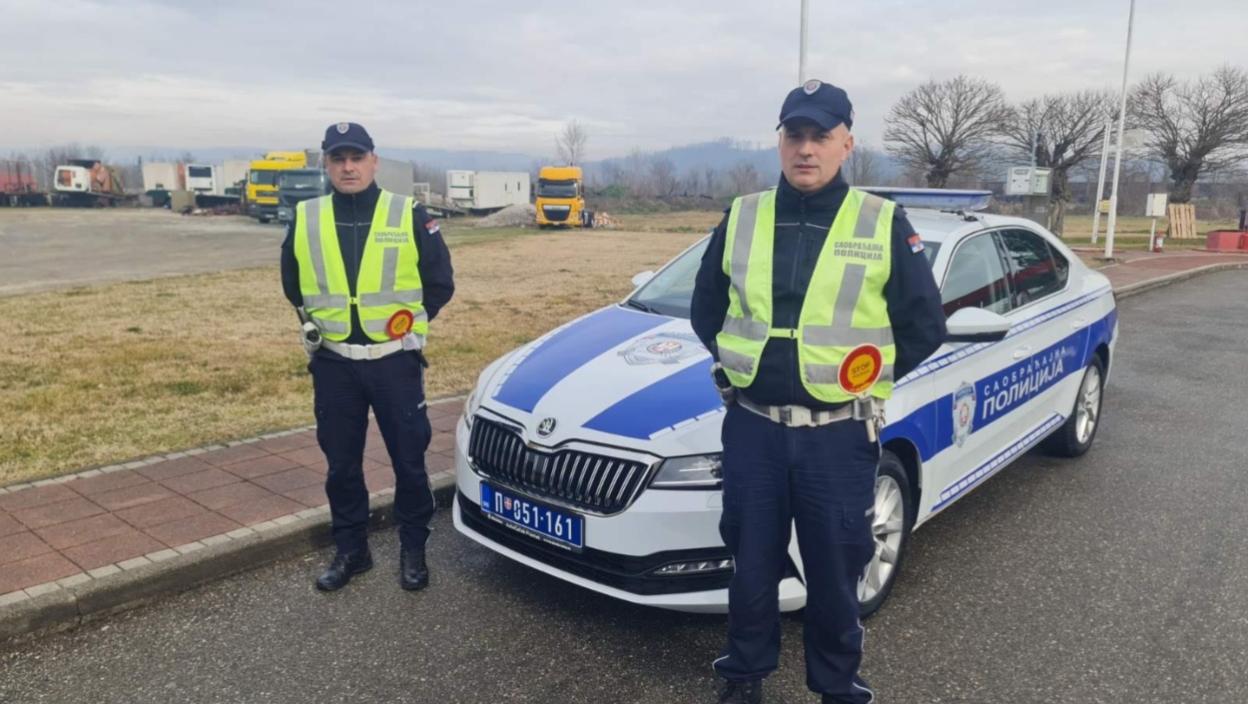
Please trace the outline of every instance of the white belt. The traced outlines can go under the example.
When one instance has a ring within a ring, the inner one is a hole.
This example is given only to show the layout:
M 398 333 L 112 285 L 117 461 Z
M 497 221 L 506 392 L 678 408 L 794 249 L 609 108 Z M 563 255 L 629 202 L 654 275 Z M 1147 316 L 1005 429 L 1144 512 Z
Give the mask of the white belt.
M 814 410 L 807 407 L 795 405 L 772 406 L 753 403 L 747 399 L 738 391 L 736 402 L 746 410 L 788 427 L 816 427 L 855 418 L 854 403 L 847 403 L 843 406 L 828 410 Z
M 402 340 L 394 340 L 382 343 L 365 345 L 349 344 L 326 340 L 322 343 L 325 348 L 351 360 L 375 360 L 403 350 Z

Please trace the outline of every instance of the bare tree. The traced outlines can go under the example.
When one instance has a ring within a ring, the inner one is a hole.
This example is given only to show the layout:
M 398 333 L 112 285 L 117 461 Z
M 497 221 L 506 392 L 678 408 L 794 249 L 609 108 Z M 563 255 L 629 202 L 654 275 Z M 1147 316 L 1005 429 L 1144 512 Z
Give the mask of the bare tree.
M 636 147 L 624 158 L 623 167 L 629 191 L 634 196 L 641 197 L 652 195 L 647 178 L 648 162 L 648 156 Z
M 728 172 L 727 177 L 732 191 L 732 195 L 736 196 L 751 193 L 760 189 L 760 175 L 752 163 L 745 161 L 740 161 Z
M 1073 195 L 1070 185 L 1070 172 L 1099 156 L 1106 117 L 1111 115 L 1114 103 L 1113 96 L 1109 91 L 1087 91 L 1047 95 L 1011 108 L 1001 126 L 1001 134 L 1007 149 L 1030 160 L 1034 157 L 1037 166 L 1051 168 L 1051 180 L 1049 229 L 1060 235 L 1063 231 L 1065 210 Z
M 676 194 L 679 182 L 676 176 L 676 169 L 672 161 L 667 158 L 655 156 L 651 158 L 649 166 L 649 179 L 651 188 L 654 194 L 659 197 L 670 197 Z
M 704 173 L 705 195 L 712 197 L 716 195 L 717 177 L 717 175 L 713 167 L 708 166 L 704 168 Z
M 696 168 L 690 168 L 682 180 L 681 188 L 684 196 L 689 197 L 691 196 L 695 197 L 701 193 L 701 172 Z
M 1147 151 L 1165 164 L 1170 174 L 1169 201 L 1177 203 L 1190 202 L 1193 186 L 1203 171 L 1221 169 L 1248 153 L 1248 72 L 1241 68 L 1226 65 L 1194 81 L 1180 83 L 1171 75 L 1159 73 L 1148 76 L 1129 94 L 1130 120 L 1148 133 Z
M 1001 88 L 984 80 L 961 75 L 946 81 L 929 80 L 903 96 L 890 110 L 884 137 L 887 151 L 907 166 L 924 171 L 927 186 L 942 188 L 951 175 L 960 171 L 973 170 L 991 149 L 991 141 L 1008 112 Z
M 842 166 L 843 177 L 852 185 L 881 185 L 882 177 L 883 155 L 864 141 L 857 141 L 849 158 Z
M 579 164 L 584 160 L 586 144 L 588 140 L 588 134 L 584 127 L 577 120 L 571 120 L 566 124 L 561 132 L 556 135 L 556 149 L 559 160 L 571 165 Z

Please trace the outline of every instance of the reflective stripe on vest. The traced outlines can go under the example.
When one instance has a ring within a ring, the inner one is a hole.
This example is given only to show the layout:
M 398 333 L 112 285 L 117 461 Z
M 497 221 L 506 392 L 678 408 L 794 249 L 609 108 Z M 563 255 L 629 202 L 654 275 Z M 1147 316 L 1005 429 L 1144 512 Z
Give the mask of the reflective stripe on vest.
M 774 244 L 775 190 L 737 198 L 730 212 L 722 270 L 730 277 L 729 307 L 717 342 L 720 360 L 732 384 L 744 388 L 753 382 L 767 339 L 775 337 L 796 339 L 802 383 L 814 398 L 829 402 L 847 401 L 854 398 L 838 386 L 840 363 L 853 347 L 868 343 L 880 349 L 883 367 L 878 381 L 867 393 L 885 399 L 891 394 L 895 348 L 883 290 L 891 269 L 891 225 L 894 207 L 891 202 L 851 188 L 834 221 L 814 269 L 796 329 L 772 328 L 772 255 Z
M 297 205 L 295 248 L 305 309 L 327 340 L 338 341 L 346 340 L 351 334 L 351 306 L 356 304 L 364 332 L 376 343 L 391 340 L 387 324 L 398 311 L 406 310 L 412 312 L 413 322 L 411 329 L 422 346 L 428 327 L 428 316 L 422 304 L 423 290 L 418 268 L 419 252 L 416 247 L 411 198 L 380 191 L 356 280 L 357 297 L 352 299 L 338 239 L 332 196 L 303 201 Z

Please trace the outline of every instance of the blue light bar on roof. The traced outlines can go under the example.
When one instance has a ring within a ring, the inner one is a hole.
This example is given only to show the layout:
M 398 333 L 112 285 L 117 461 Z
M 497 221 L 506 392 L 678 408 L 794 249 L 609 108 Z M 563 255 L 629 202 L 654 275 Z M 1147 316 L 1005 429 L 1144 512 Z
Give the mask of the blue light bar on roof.
M 918 208 L 944 210 L 976 211 L 986 209 L 992 199 L 992 192 L 985 190 L 968 190 L 888 187 L 868 187 L 860 189 L 867 192 L 893 201 L 907 208 Z

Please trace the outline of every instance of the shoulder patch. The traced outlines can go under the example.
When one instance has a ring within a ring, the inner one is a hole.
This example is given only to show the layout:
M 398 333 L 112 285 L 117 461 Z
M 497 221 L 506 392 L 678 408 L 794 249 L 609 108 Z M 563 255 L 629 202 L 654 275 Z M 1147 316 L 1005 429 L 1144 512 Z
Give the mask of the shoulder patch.
M 916 233 L 907 238 L 907 243 L 909 246 L 912 253 L 917 254 L 924 251 L 925 247 L 919 234 Z
M 428 234 L 432 235 L 440 233 L 440 227 L 438 221 L 435 219 L 430 219 L 424 223 L 425 228 Z

